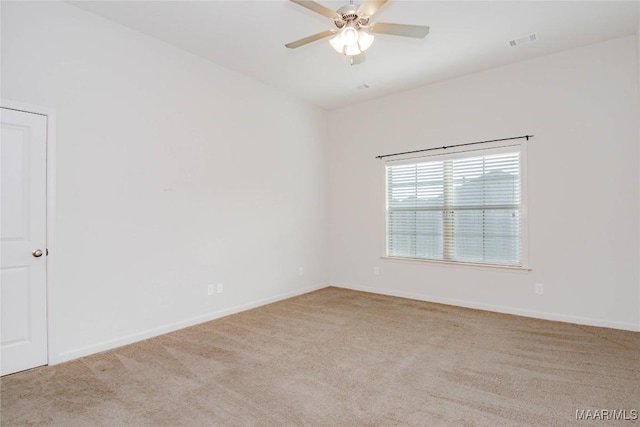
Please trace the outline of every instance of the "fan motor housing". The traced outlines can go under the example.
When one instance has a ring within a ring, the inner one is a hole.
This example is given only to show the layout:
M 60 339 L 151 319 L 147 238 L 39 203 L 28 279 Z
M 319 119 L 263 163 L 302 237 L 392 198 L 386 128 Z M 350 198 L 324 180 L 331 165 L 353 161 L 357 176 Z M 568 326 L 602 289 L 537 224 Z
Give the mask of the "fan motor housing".
M 355 24 L 357 28 L 368 25 L 369 17 L 365 16 L 360 16 L 358 13 L 358 6 L 351 4 L 339 8 L 336 12 L 341 16 L 334 19 L 334 22 L 337 28 L 342 29 L 346 25 L 351 22 Z

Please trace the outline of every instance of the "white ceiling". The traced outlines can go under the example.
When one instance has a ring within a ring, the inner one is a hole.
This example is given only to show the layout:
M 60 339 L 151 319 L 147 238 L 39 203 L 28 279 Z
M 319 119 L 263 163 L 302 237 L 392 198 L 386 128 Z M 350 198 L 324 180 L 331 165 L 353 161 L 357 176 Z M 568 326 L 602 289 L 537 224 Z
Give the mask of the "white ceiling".
M 430 26 L 430 34 L 424 39 L 413 39 L 379 34 L 366 54 L 368 60 L 363 64 L 351 66 L 346 58 L 333 50 L 326 39 L 292 50 L 284 48 L 284 44 L 334 27 L 331 20 L 286 0 L 217 1 L 91 1 L 71 2 L 76 6 L 166 42 L 285 91 L 326 109 L 331 109 L 395 92 L 566 49 L 636 33 L 639 20 L 639 1 L 539 1 L 527 2 L 505 1 L 423 1 L 391 0 L 374 15 L 372 21 L 425 25 Z M 537 32 L 538 42 L 510 48 L 508 41 Z M 349 1 L 317 1 L 335 11 Z M 364 84 L 370 85 L 370 89 L 357 89 Z

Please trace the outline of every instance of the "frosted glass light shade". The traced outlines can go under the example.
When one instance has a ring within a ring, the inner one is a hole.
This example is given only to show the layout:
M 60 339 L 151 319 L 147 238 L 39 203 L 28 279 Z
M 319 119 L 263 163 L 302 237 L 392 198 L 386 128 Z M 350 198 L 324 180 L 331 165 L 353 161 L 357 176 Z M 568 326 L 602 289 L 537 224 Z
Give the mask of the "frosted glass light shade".
M 372 44 L 374 40 L 374 36 L 367 31 L 363 30 L 360 30 L 359 33 L 358 43 L 359 47 L 362 52 L 366 51 Z
M 359 38 L 359 34 L 357 29 L 352 26 L 347 26 L 341 31 L 342 41 L 344 42 L 345 46 L 350 46 L 354 45 L 358 42 Z
M 348 46 L 345 47 L 345 52 L 344 50 L 345 55 L 349 56 L 353 56 L 358 55 L 361 53 L 360 47 L 359 49 L 357 42 L 356 44 Z
M 344 43 L 342 39 L 340 32 L 339 34 L 329 40 L 330 44 L 337 52 L 342 53 L 344 52 Z

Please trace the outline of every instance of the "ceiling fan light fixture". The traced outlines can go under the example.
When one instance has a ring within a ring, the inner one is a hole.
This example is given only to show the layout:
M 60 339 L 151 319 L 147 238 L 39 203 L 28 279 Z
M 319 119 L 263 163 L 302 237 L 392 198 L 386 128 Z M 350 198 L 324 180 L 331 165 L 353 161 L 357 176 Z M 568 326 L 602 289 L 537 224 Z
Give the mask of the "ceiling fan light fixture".
M 363 30 L 358 30 L 354 23 L 348 23 L 337 35 L 329 40 L 332 47 L 338 52 L 350 56 L 358 55 L 368 48 L 369 48 L 373 40 L 373 36 L 369 33 Z
M 329 40 L 330 45 L 338 52 L 350 56 L 358 55 L 368 49 L 372 44 L 374 40 L 374 36 L 366 29 L 361 29 L 359 30 L 351 23 L 344 28 L 334 37 Z

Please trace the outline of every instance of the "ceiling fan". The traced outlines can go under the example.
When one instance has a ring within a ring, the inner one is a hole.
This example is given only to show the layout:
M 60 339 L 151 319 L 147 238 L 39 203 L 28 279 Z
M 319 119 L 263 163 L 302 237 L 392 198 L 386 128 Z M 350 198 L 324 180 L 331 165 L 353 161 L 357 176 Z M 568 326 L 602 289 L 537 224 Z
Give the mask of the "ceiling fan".
M 348 4 L 334 11 L 312 0 L 290 0 L 290 1 L 331 19 L 336 27 L 286 44 L 287 48 L 294 49 L 312 42 L 335 35 L 330 41 L 331 46 L 338 52 L 350 57 L 352 64 L 364 62 L 364 51 L 370 47 L 374 39 L 374 34 L 385 34 L 416 38 L 424 38 L 429 32 L 429 26 L 424 26 L 377 22 L 369 22 L 372 15 L 388 0 L 364 0 L 360 6 L 353 4 L 353 0 Z

